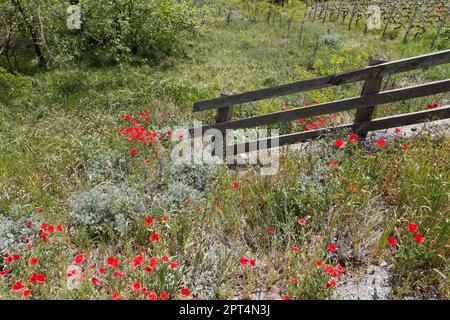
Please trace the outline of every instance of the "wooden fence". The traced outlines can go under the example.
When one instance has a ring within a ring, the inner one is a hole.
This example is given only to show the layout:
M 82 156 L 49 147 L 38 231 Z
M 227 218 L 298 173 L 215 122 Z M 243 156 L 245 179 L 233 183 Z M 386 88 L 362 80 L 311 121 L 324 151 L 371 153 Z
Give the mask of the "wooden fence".
M 450 106 L 429 110 L 398 115 L 372 120 L 375 106 L 383 104 L 449 92 L 450 88 L 450 79 L 442 80 L 414 86 L 380 92 L 381 84 L 384 76 L 450 63 L 450 50 L 424 55 L 390 62 L 383 56 L 377 55 L 370 57 L 369 66 L 361 69 L 336 74 L 238 94 L 224 95 L 215 99 L 200 101 L 194 104 L 194 112 L 217 109 L 216 123 L 197 128 L 190 129 L 191 133 L 200 129 L 202 133 L 209 129 L 218 129 L 224 132 L 228 129 L 241 129 L 250 128 L 282 122 L 287 122 L 299 119 L 357 109 L 353 123 L 310 131 L 283 135 L 276 138 L 270 138 L 257 141 L 259 148 L 271 148 L 271 141 L 278 138 L 279 146 L 299 142 L 318 137 L 326 132 L 348 128 L 363 138 L 371 131 L 419 123 L 431 120 L 450 118 Z M 351 83 L 365 81 L 360 96 L 341 100 L 317 104 L 310 107 L 304 107 L 241 119 L 232 120 L 233 106 L 244 103 L 250 102 Z M 255 146 L 256 140 L 239 145 L 230 145 L 226 147 L 227 154 L 249 152 L 251 146 Z M 260 142 L 265 142 L 261 147 Z

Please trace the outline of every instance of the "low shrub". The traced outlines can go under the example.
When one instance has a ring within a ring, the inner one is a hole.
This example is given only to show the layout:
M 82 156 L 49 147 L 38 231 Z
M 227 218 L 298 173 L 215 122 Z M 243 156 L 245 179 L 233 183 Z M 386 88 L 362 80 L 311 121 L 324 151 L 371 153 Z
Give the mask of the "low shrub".
M 0 255 L 5 254 L 14 254 L 26 249 L 28 243 L 37 236 L 38 229 L 41 223 L 39 216 L 33 215 L 26 217 L 21 217 L 17 219 L 9 218 L 0 213 Z
M 170 183 L 166 192 L 156 198 L 155 201 L 159 206 L 165 209 L 180 209 L 185 206 L 193 204 L 196 205 L 202 203 L 204 198 L 202 192 L 196 189 L 184 182 L 180 181 L 175 181 L 177 182 Z
M 144 214 L 145 206 L 140 194 L 129 186 L 123 184 L 121 185 L 99 185 L 88 191 L 72 194 L 68 201 L 69 209 L 69 216 L 73 223 L 83 229 L 91 236 L 108 236 L 114 234 L 124 236 L 135 226 L 136 220 Z
M 217 174 L 218 168 L 218 164 L 208 163 L 205 162 L 200 164 L 190 163 L 176 163 L 170 167 L 170 177 L 171 181 L 176 181 L 183 182 L 195 189 L 203 191 L 210 182 L 214 179 Z

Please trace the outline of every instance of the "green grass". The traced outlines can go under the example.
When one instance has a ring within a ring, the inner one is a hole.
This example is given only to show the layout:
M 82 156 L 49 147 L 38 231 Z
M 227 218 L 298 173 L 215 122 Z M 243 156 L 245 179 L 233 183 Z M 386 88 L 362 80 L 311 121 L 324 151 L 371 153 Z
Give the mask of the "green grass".
M 143 156 L 129 157 L 130 146 L 117 135 L 124 114 L 135 114 L 145 109 L 151 110 L 153 126 L 167 127 L 199 119 L 212 122 L 215 113 L 192 114 L 192 105 L 195 101 L 218 96 L 222 91 L 239 92 L 366 66 L 370 54 L 381 53 L 393 60 L 430 52 L 425 41 L 403 43 L 397 40 L 380 41 L 379 36 L 348 31 L 345 26 L 306 22 L 301 43 L 295 28 L 287 38 L 285 29 L 261 23 L 236 22 L 230 25 L 213 25 L 210 31 L 191 40 L 193 44 L 185 59 L 169 60 L 159 66 L 121 66 L 98 68 L 79 65 L 28 75 L 33 82 L 26 92 L 0 102 L 0 213 L 13 219 L 18 215 L 11 209 L 15 204 L 21 208 L 20 214 L 27 215 L 38 207 L 44 207 L 43 221 L 65 227 L 65 233 L 53 235 L 48 245 L 37 241 L 32 251 L 23 254 L 19 262 L 13 262 L 11 276 L 0 278 L 0 299 L 19 298 L 19 294 L 11 292 L 12 283 L 20 278 L 25 284 L 33 269 L 46 274 L 49 285 L 32 286 L 32 298 L 108 298 L 117 287 L 124 298 L 139 298 L 143 296 L 130 292 L 130 282 L 140 281 L 159 294 L 164 291 L 172 298 L 179 298 L 180 287 L 188 287 L 193 295 L 202 298 L 249 298 L 261 290 L 300 299 L 332 297 L 332 290 L 324 287 L 331 278 L 316 267 L 317 260 L 335 266 L 340 263 L 348 273 L 355 273 L 368 264 L 386 261 L 393 266 L 395 298 L 401 298 L 421 289 L 448 299 L 448 246 L 449 138 L 442 136 L 412 140 L 397 140 L 378 151 L 350 145 L 343 150 L 335 150 L 331 136 L 305 154 L 291 153 L 282 156 L 279 174 L 263 177 L 255 170 L 241 173 L 223 167 L 203 192 L 205 202 L 175 210 L 159 207 L 155 197 L 166 192 L 169 182 L 163 179 L 169 164 L 164 155 L 148 167 L 142 165 Z M 169 223 L 157 222 L 160 239 L 156 244 L 149 240 L 149 231 L 141 224 L 128 239 L 94 239 L 72 224 L 68 216 L 67 200 L 73 192 L 91 189 L 95 184 L 86 179 L 85 170 L 89 162 L 112 150 L 118 150 L 127 160 L 129 173 L 125 181 L 137 186 L 148 207 L 147 215 L 169 216 Z M 250 104 L 236 108 L 235 117 L 278 111 L 285 102 L 296 106 L 315 99 L 321 102 L 359 95 L 361 84 L 344 86 Z M 447 66 L 390 77 L 384 87 L 391 88 L 447 78 L 450 74 Z M 148 274 L 129 268 L 129 263 L 140 251 L 143 246 L 145 258 L 167 255 L 178 262 L 178 267 L 173 271 L 166 265 Z M 86 254 L 86 278 L 80 290 L 70 291 L 65 290 L 66 267 L 80 251 Z M 429 102 L 448 98 L 448 94 L 378 107 L 377 117 L 423 109 Z M 120 282 L 111 275 L 101 275 L 87 267 L 94 263 L 103 267 L 107 256 L 117 256 L 126 267 L 127 280 Z M 405 229 L 408 223 L 416 223 L 426 239 L 422 245 L 416 244 Z M 313 57 L 317 37 L 328 32 L 337 35 L 338 42 L 333 47 L 322 43 Z M 256 259 L 256 267 L 241 266 L 239 259 L 243 256 Z M 25 267 L 30 256 L 36 256 L 43 261 L 35 268 Z M 388 248 L 387 237 L 393 235 L 400 241 L 397 249 Z M 94 276 L 101 278 L 101 285 L 95 289 L 88 280 Z M 331 255 L 324 246 L 336 242 L 338 250 Z M 308 216 L 306 226 L 300 226 L 296 220 Z M 335 158 L 340 162 L 337 169 L 328 164 Z M 299 285 L 291 284 L 291 277 L 299 278 Z M 342 115 L 342 122 L 352 118 L 349 113 Z M 402 142 L 409 144 L 406 151 L 399 146 Z M 240 187 L 233 191 L 232 184 L 237 181 Z M 295 245 L 301 249 L 296 255 L 292 250 Z M 280 124 L 279 128 L 286 133 L 286 124 Z

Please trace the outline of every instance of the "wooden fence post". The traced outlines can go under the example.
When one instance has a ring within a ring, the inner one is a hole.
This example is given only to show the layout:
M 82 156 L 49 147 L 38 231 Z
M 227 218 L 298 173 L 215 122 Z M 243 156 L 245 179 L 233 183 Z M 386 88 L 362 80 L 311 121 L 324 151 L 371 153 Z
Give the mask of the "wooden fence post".
M 231 120 L 232 116 L 233 106 L 228 106 L 226 107 L 225 107 L 217 109 L 216 119 L 216 123 L 226 122 Z M 230 93 L 222 93 L 221 96 L 223 96 L 221 97 L 233 95 Z
M 230 121 L 232 118 L 233 106 L 228 106 L 221 108 L 217 109 L 216 120 L 216 124 Z M 226 144 L 227 146 L 226 137 L 226 130 L 222 132 L 223 138 L 223 157 L 227 156 L 226 155 Z M 221 97 L 232 95 L 232 93 L 221 93 Z M 215 153 L 213 149 L 213 151 L 213 156 Z
M 362 91 L 361 96 L 379 93 L 382 83 L 383 77 L 376 77 L 371 79 L 367 79 L 364 83 Z M 375 108 L 374 106 L 370 106 L 366 108 L 362 108 L 357 110 L 355 116 L 354 123 L 358 123 L 372 120 L 373 115 Z M 379 55 L 375 55 L 369 58 L 369 66 L 377 65 L 383 63 L 388 62 L 388 60 L 385 56 Z M 360 128 L 359 136 L 363 141 L 367 136 L 367 131 L 364 130 L 364 128 Z

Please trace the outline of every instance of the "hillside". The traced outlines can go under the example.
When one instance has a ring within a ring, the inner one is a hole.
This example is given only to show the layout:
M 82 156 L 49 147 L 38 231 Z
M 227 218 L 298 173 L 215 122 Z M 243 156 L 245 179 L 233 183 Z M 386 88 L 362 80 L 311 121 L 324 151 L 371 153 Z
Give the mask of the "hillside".
M 213 111 L 192 113 L 193 102 L 218 96 L 224 92 L 239 92 L 322 76 L 366 66 L 371 55 L 381 54 L 393 60 L 431 53 L 427 39 L 404 43 L 399 39 L 382 40 L 378 35 L 335 23 L 306 20 L 300 40 L 298 23 L 287 34 L 287 25 L 233 18 L 229 24 L 220 16 L 214 16 L 203 31 L 189 36 L 189 45 L 184 55 L 168 58 L 157 64 L 122 64 L 101 66 L 82 61 L 47 69 L 23 68 L 15 93 L 4 94 L 0 101 L 0 251 L 0 299 L 163 299 L 282 299 L 348 299 L 352 298 L 383 299 L 448 299 L 449 179 L 449 130 L 444 126 L 409 137 L 404 128 L 380 133 L 366 143 L 351 141 L 350 132 L 340 132 L 283 152 L 276 175 L 262 176 L 256 166 L 246 167 L 198 164 L 174 165 L 170 159 L 171 131 L 177 126 L 190 126 L 195 118 L 209 124 L 216 118 Z M 362 83 L 318 90 L 238 106 L 232 115 L 236 119 L 270 112 L 359 95 Z M 393 76 L 383 82 L 383 90 L 450 78 L 449 64 Z M 450 97 L 449 93 L 376 107 L 376 117 L 423 110 L 429 105 L 447 106 Z M 300 131 L 315 119 L 309 119 L 304 123 L 293 122 L 270 126 L 283 133 Z M 342 113 L 329 121 L 339 124 L 352 120 L 353 113 Z M 144 144 L 138 139 L 144 132 L 155 133 L 155 144 Z M 32 292 L 24 297 L 14 288 L 20 282 Z M 336 147 L 336 140 L 344 141 L 344 147 Z

